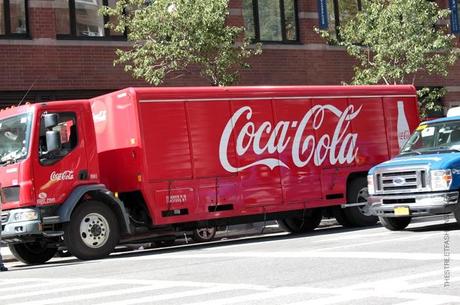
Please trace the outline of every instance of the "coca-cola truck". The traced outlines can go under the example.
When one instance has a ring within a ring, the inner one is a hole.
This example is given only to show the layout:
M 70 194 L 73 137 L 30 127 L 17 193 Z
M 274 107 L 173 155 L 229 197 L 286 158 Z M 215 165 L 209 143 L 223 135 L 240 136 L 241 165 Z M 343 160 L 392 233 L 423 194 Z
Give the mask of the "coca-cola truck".
M 0 111 L 0 180 L 3 200 L 2 237 L 16 257 L 26 263 L 42 263 L 49 260 L 62 245 L 80 259 L 94 259 L 108 256 L 118 244 L 149 239 L 182 230 L 258 221 L 278 220 L 281 226 L 290 232 L 301 233 L 315 229 L 324 215 L 334 215 L 343 225 L 356 226 L 375 224 L 377 217 L 362 214 L 367 195 L 367 172 L 373 166 L 399 153 L 399 137 L 406 137 L 418 123 L 416 92 L 413 86 L 329 86 L 299 87 L 154 88 L 130 88 L 91 99 L 30 104 Z M 401 114 L 407 124 L 397 124 Z

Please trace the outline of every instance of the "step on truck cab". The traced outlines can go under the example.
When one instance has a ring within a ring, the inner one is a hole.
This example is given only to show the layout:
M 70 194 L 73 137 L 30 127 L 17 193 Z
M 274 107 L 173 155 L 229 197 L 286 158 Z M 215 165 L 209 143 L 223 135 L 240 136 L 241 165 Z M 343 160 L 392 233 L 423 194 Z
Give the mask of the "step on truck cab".
M 390 230 L 401 230 L 407 227 L 414 217 L 453 213 L 460 224 L 459 194 L 460 184 L 460 108 L 454 108 L 449 110 L 447 117 L 421 123 L 415 130 L 403 147 L 399 155 L 374 167 L 369 172 L 368 181 L 369 187 L 368 207 L 370 214 L 378 216 L 383 226 Z
M 345 226 L 375 225 L 377 217 L 364 215 L 363 210 L 367 196 L 367 172 L 373 166 L 394 156 L 399 150 L 398 131 L 403 137 L 418 124 L 416 95 L 413 86 L 328 86 L 298 87 L 154 88 L 129 88 L 87 100 L 63 101 L 29 104 L 0 111 L 0 180 L 3 203 L 2 222 L 2 237 L 17 258 L 29 264 L 43 263 L 49 259 L 63 246 L 80 259 L 94 259 L 108 256 L 118 244 L 146 241 L 165 236 L 173 238 L 181 231 L 249 222 L 275 220 L 288 231 L 298 233 L 310 231 L 317 227 L 323 215 L 334 216 Z M 397 124 L 400 116 L 404 117 L 404 124 Z

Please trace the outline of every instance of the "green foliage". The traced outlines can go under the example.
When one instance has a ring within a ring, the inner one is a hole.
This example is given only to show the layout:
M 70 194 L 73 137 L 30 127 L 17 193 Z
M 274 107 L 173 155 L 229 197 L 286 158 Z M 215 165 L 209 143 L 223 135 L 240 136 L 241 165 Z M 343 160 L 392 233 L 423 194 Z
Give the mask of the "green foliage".
M 349 19 L 340 26 L 340 36 L 337 42 L 340 46 L 344 46 L 349 54 L 358 60 L 358 64 L 354 69 L 355 73 L 352 84 L 375 84 L 383 82 L 387 84 L 398 84 L 408 83 L 407 78 L 411 78 L 410 83 L 414 84 L 417 74 L 421 72 L 431 74 L 447 75 L 449 66 L 453 65 L 459 56 L 459 49 L 455 47 L 455 36 L 446 33 L 446 29 L 439 26 L 449 16 L 449 10 L 440 9 L 435 2 L 424 0 L 364 0 L 363 5 L 363 10 L 356 14 L 355 18 Z M 332 32 L 316 30 L 326 39 L 333 38 Z
M 244 28 L 226 25 L 226 21 L 228 14 L 228 0 L 117 0 L 115 7 L 103 7 L 100 13 L 111 17 L 112 21 L 107 26 L 117 32 L 126 33 L 128 41 L 132 43 L 132 47 L 127 50 L 117 50 L 118 58 L 114 64 L 124 64 L 125 70 L 131 72 L 135 78 L 142 78 L 154 85 L 160 85 L 166 76 L 172 73 L 177 77 L 182 76 L 191 68 L 198 67 L 202 76 L 208 80 L 212 85 L 230 85 L 236 82 L 241 68 L 248 68 L 247 59 L 253 55 L 261 54 L 260 45 L 251 48 L 249 38 L 243 38 L 237 43 L 238 39 L 244 35 Z
M 440 99 L 448 92 L 445 88 L 423 88 L 417 91 L 419 104 L 420 116 L 422 120 L 430 116 L 437 115 L 442 115 L 442 107 L 440 103 Z

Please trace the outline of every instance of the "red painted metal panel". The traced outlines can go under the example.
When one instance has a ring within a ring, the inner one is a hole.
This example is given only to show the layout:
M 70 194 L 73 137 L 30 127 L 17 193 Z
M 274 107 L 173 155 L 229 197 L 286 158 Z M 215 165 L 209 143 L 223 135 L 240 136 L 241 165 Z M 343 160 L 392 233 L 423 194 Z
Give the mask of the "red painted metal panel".
M 140 103 L 139 109 L 140 123 L 146 166 L 144 179 L 148 181 L 163 180 L 192 179 L 192 172 L 191 155 L 186 115 L 184 102 L 180 102 L 168 103 Z

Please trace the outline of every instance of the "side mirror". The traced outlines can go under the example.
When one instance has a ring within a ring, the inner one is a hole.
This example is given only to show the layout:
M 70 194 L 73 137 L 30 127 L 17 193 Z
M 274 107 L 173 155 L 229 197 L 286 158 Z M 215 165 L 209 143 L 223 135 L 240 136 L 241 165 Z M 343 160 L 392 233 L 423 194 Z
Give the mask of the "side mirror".
M 51 130 L 53 131 L 46 131 L 46 139 L 47 153 L 49 153 L 57 151 L 61 149 L 61 140 L 60 133 L 57 131 Z
M 56 113 L 53 113 L 49 114 L 45 114 L 43 115 L 43 119 L 44 127 L 47 129 L 52 128 L 58 125 L 58 121 L 59 119 L 57 114 Z

